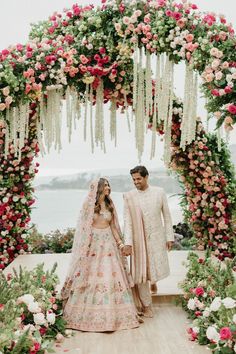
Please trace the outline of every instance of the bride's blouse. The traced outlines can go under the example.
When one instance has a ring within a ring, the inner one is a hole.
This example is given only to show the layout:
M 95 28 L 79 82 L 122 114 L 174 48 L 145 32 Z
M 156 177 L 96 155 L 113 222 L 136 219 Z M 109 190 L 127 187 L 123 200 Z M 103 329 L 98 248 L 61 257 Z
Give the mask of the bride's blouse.
M 107 228 L 109 226 L 112 219 L 112 213 L 108 210 L 104 210 L 106 211 L 100 211 L 100 213 L 94 213 L 93 224 L 91 225 L 95 228 Z

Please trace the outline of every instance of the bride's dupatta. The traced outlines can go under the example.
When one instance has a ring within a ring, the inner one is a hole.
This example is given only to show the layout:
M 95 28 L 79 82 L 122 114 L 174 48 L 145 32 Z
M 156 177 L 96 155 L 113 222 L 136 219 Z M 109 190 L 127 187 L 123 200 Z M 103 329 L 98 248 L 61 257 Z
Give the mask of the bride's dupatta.
M 73 243 L 71 256 L 71 260 L 65 282 L 61 291 L 61 298 L 65 301 L 69 298 L 70 293 L 74 291 L 74 284 L 76 279 L 76 287 L 82 287 L 86 286 L 86 279 L 84 270 L 88 268 L 88 263 L 89 261 L 87 256 L 91 242 L 92 232 L 92 226 L 94 214 L 94 210 L 96 199 L 98 184 L 98 180 L 91 182 L 89 192 L 83 204 L 78 220 Z

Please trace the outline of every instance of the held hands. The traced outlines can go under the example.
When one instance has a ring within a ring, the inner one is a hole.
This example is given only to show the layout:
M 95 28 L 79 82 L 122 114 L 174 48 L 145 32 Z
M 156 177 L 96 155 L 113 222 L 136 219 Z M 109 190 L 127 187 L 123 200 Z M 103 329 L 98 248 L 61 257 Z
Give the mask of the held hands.
M 132 253 L 132 246 L 130 245 L 124 245 L 121 250 L 122 256 L 130 256 Z
M 166 244 L 167 250 L 170 251 L 172 249 L 174 242 L 172 241 L 167 241 Z

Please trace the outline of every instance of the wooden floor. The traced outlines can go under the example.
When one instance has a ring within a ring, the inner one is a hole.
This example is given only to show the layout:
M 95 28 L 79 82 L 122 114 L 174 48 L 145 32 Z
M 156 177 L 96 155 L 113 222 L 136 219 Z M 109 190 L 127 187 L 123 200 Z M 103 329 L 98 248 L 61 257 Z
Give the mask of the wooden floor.
M 173 300 L 183 292 L 178 286 L 179 282 L 185 278 L 186 269 L 183 263 L 187 260 L 188 251 L 172 251 L 168 254 L 170 266 L 170 276 L 163 280 L 157 283 L 158 287 L 158 295 L 153 297 L 155 316 L 151 319 L 145 319 L 145 323 L 137 329 L 123 331 L 119 331 L 112 333 L 87 333 L 75 331 L 73 337 L 65 339 L 64 343 L 55 345 L 55 353 L 84 354 L 198 354 L 211 353 L 206 347 L 197 345 L 189 340 L 186 331 L 190 323 L 187 319 L 186 313 L 181 308 L 174 305 Z M 46 269 L 51 269 L 56 261 L 58 265 L 57 271 L 60 281 L 58 288 L 60 290 L 65 278 L 70 259 L 70 254 L 35 254 L 18 256 L 4 271 L 5 274 L 10 273 L 14 267 L 17 271 L 20 265 L 28 270 L 33 269 L 38 263 L 44 263 Z
M 135 329 L 114 332 L 112 333 L 93 333 L 74 331 L 75 335 L 70 338 L 66 338 L 63 343 L 59 344 L 54 348 L 57 354 L 61 354 L 67 352 L 77 354 L 202 354 L 211 352 L 204 346 L 200 346 L 188 340 L 186 329 L 190 326 L 185 313 L 181 308 L 169 303 L 165 303 L 154 306 L 155 316 L 151 319 L 145 319 L 145 323 L 141 324 L 139 328 Z

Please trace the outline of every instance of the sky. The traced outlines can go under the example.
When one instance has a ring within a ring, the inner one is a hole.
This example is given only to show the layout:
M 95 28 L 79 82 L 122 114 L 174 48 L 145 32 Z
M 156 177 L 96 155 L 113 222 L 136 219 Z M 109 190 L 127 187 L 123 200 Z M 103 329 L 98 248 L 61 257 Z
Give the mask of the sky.
M 73 133 L 71 143 L 68 142 L 66 129 L 63 129 L 62 142 L 62 150 L 59 152 L 51 150 L 50 153 L 38 158 L 40 165 L 38 176 L 42 176 L 70 174 L 76 173 L 82 171 L 112 169 L 129 169 L 140 163 L 144 164 L 148 169 L 165 167 L 162 159 L 163 151 L 163 144 L 159 137 L 157 143 L 156 156 L 150 161 L 151 136 L 151 132 L 145 136 L 145 150 L 140 162 L 138 156 L 135 146 L 134 129 L 129 134 L 127 126 L 126 115 L 117 114 L 118 134 L 117 148 L 111 140 L 108 133 L 109 127 L 109 120 L 108 107 L 105 107 L 106 133 L 106 141 L 107 151 L 105 155 L 98 147 L 92 155 L 91 151 L 90 142 L 83 142 L 83 129 L 82 122 Z M 54 11 L 62 12 L 63 8 L 69 8 L 76 2 L 79 4 L 90 4 L 99 5 L 101 1 L 95 0 L 86 1 L 66 0 L 49 1 L 45 0 L 36 1 L 34 0 L 1 0 L 0 5 L 0 49 L 6 48 L 11 44 L 26 42 L 30 28 L 30 24 L 38 21 L 47 19 Z M 197 4 L 201 11 L 212 11 L 220 14 L 224 14 L 229 22 L 236 23 L 236 0 L 226 0 L 223 2 L 220 0 L 195 0 L 194 3 Z M 175 77 L 175 86 L 176 94 L 183 97 L 183 85 L 184 65 L 177 65 Z M 204 108 L 204 99 L 199 97 L 198 104 L 198 115 L 204 119 L 206 115 Z M 231 134 L 230 143 L 236 143 L 236 128 Z

